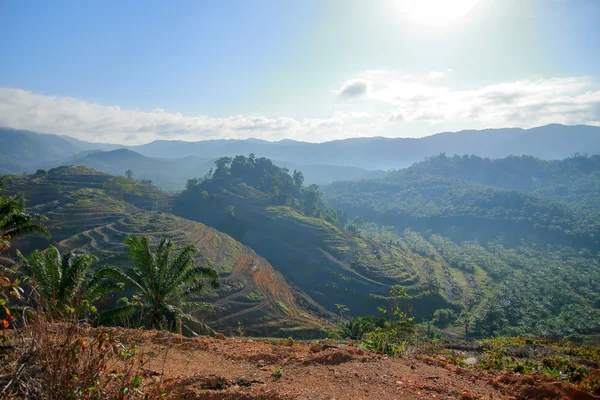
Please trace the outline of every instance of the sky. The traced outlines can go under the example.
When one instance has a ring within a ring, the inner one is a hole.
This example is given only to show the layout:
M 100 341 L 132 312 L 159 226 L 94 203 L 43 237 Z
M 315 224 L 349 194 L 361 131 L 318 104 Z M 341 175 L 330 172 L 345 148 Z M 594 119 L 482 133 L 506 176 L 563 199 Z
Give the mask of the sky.
M 290 139 L 317 142 L 354 137 L 420 137 L 444 131 L 510 127 L 527 128 L 551 123 L 600 125 L 600 0 L 258 0 L 138 1 L 128 0 L 50 1 L 0 0 L 0 126 L 66 135 L 93 142 L 140 144 L 155 140 L 258 139 L 271 140 Z

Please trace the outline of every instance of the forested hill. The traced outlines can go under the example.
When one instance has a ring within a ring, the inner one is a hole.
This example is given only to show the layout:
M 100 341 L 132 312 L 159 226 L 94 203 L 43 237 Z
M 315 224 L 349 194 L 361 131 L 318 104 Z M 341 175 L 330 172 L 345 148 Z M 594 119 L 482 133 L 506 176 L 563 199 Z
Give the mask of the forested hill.
M 530 157 L 513 157 L 497 160 L 484 159 L 472 156 L 448 157 L 441 155 L 416 164 L 409 168 L 388 174 L 384 179 L 349 182 L 337 182 L 325 188 L 324 195 L 331 205 L 344 211 L 351 216 L 358 216 L 368 221 L 441 233 L 456 240 L 478 240 L 483 242 L 499 237 L 517 243 L 522 240 L 596 249 L 600 246 L 598 205 L 600 182 L 598 168 L 600 157 L 579 156 L 559 161 L 544 161 Z
M 599 332 L 600 267 L 598 261 L 600 230 L 596 199 L 598 195 L 598 157 L 574 157 L 560 161 L 548 162 L 529 157 L 511 157 L 499 160 L 482 159 L 477 157 L 453 157 L 437 156 L 403 170 L 392 172 L 382 179 L 335 183 L 324 187 L 324 197 L 330 205 L 345 211 L 355 227 L 365 236 L 407 243 L 410 249 L 432 260 L 442 259 L 450 265 L 467 273 L 467 282 L 484 269 L 498 286 L 487 286 L 481 294 L 484 299 L 480 304 L 465 304 L 475 317 L 475 325 L 488 334 L 519 334 L 562 337 L 570 332 Z M 449 279 L 442 286 L 449 296 L 454 295 L 453 280 Z M 452 276 L 452 271 L 443 267 L 439 276 Z
M 392 172 L 386 177 L 390 180 L 400 180 L 410 177 L 429 175 L 458 178 L 463 180 L 501 188 L 531 191 L 546 196 L 565 201 L 575 206 L 579 207 L 580 211 L 600 213 L 600 155 L 585 156 L 577 155 L 561 160 L 544 160 L 529 156 L 514 156 L 498 159 L 481 158 L 473 155 L 455 156 L 451 157 L 441 154 L 415 164 L 409 168 Z

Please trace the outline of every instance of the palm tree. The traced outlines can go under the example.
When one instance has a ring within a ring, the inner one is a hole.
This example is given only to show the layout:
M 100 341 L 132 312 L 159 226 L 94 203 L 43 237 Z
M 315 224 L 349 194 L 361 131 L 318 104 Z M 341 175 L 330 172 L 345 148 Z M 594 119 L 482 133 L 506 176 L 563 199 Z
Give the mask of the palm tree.
M 217 272 L 211 268 L 202 266 L 195 266 L 193 257 L 197 250 L 193 245 L 188 244 L 176 254 L 174 245 L 169 239 L 163 238 L 155 249 L 151 249 L 149 237 L 132 235 L 126 237 L 125 242 L 129 249 L 128 254 L 134 263 L 134 266 L 124 271 L 116 267 L 108 266 L 100 268 L 98 272 L 101 276 L 110 278 L 117 282 L 123 283 L 127 287 L 133 289 L 142 302 L 137 304 L 127 303 L 105 314 L 105 319 L 111 319 L 142 312 L 144 317 L 148 319 L 151 328 L 160 330 L 167 329 L 181 332 L 184 328 L 188 334 L 195 335 L 197 330 L 212 332 L 207 326 L 186 312 L 194 310 L 209 310 L 213 307 L 206 302 L 192 301 L 204 290 L 207 279 L 213 288 L 219 287 L 219 278 Z
M 9 247 L 9 241 L 12 239 L 32 234 L 40 234 L 46 236 L 50 236 L 47 228 L 35 222 L 45 218 L 36 214 L 30 214 L 25 211 L 25 206 L 22 193 L 14 196 L 0 196 L 0 251 Z M 0 190 L 3 190 L 3 184 L 0 180 Z
M 21 253 L 16 251 L 21 263 L 21 268 L 17 271 L 3 268 L 5 273 L 18 277 L 23 282 L 32 287 L 37 295 L 38 304 L 50 317 L 57 318 L 64 316 L 66 311 L 71 310 L 77 315 L 91 310 L 92 303 L 115 291 L 123 289 L 123 285 L 106 279 L 89 272 L 97 259 L 94 255 L 88 254 L 77 255 L 71 252 L 61 253 L 56 247 L 52 246 L 43 252 L 37 250 L 33 251 L 29 258 L 25 258 Z

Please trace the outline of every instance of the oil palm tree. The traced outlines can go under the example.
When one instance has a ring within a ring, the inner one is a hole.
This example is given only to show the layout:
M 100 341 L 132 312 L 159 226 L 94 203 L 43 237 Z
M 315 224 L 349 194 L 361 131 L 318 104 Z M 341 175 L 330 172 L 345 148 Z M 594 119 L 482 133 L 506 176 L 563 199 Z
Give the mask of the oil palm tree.
M 14 196 L 0 196 L 0 250 L 4 250 L 9 247 L 9 243 L 11 239 L 17 238 L 32 234 L 40 234 L 46 236 L 50 236 L 47 228 L 36 222 L 45 219 L 37 214 L 26 213 L 24 200 L 22 194 L 18 194 Z M 0 179 L 0 193 L 3 189 L 3 183 Z
M 151 248 L 149 237 L 130 235 L 125 240 L 128 250 L 128 255 L 134 263 L 133 267 L 125 270 L 110 266 L 103 267 L 98 270 L 99 275 L 121 283 L 133 290 L 140 300 L 137 304 L 127 303 L 106 313 L 104 319 L 113 319 L 136 313 L 142 313 L 152 329 L 165 330 L 172 330 L 194 335 L 199 331 L 212 332 L 207 326 L 187 312 L 195 310 L 212 310 L 211 304 L 193 300 L 204 290 L 207 281 L 214 288 L 219 287 L 219 278 L 216 271 L 208 267 L 194 265 L 194 255 L 197 251 L 195 246 L 188 244 L 176 253 L 174 245 L 169 239 L 163 238 L 155 249 Z
M 29 258 L 24 257 L 21 253 L 16 251 L 21 264 L 19 270 L 3 269 L 5 273 L 15 276 L 22 282 L 30 286 L 36 292 L 38 305 L 51 317 L 58 318 L 65 316 L 65 312 L 70 310 L 79 316 L 86 311 L 91 311 L 92 303 L 115 291 L 123 289 L 123 285 L 109 280 L 92 273 L 91 269 L 98 258 L 90 254 L 78 255 L 70 252 L 61 253 L 56 247 L 52 246 L 43 252 L 38 250 L 33 251 Z

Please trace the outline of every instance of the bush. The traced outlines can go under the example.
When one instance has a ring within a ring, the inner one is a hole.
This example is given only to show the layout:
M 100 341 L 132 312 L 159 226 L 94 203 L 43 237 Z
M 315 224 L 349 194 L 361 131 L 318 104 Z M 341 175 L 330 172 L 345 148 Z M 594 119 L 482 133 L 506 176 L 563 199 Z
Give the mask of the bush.
M 458 317 L 455 312 L 451 309 L 439 309 L 434 312 L 432 320 L 433 325 L 441 329 L 444 329 L 451 325 L 455 323 Z
M 401 340 L 401 336 L 399 330 L 395 325 L 388 322 L 383 328 L 379 327 L 372 331 L 366 334 L 363 344 L 367 350 L 380 354 L 384 354 L 392 356 L 398 355 L 403 351 L 406 344 L 406 340 Z
M 14 332 L 11 339 L 12 351 L 5 356 L 5 361 L 0 381 L 0 397 L 15 398 L 60 399 L 95 399 L 156 398 L 160 397 L 160 391 L 155 381 L 145 382 L 142 368 L 146 361 L 138 351 L 135 339 L 125 340 L 120 337 L 116 329 L 101 328 L 97 329 L 73 319 L 58 323 L 47 319 L 39 311 L 31 322 L 24 320 L 23 326 Z

